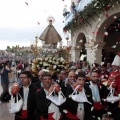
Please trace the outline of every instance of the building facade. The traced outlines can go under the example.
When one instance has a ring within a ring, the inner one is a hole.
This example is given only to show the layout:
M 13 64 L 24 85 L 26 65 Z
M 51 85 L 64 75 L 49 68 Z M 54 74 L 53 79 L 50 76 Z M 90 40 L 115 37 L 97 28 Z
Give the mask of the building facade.
M 87 60 L 90 64 L 95 63 L 108 62 L 112 62 L 112 61 L 117 53 L 120 52 L 120 2 L 116 0 L 115 1 L 111 0 L 105 0 L 101 1 L 104 3 L 100 3 L 100 0 L 71 0 L 71 4 L 73 2 L 75 2 L 75 10 L 70 12 L 69 14 L 66 18 L 65 20 L 65 24 L 64 31 L 70 31 L 71 33 L 72 46 L 71 51 L 71 61 L 75 61 L 74 62 L 80 59 L 81 54 L 86 54 L 87 58 Z

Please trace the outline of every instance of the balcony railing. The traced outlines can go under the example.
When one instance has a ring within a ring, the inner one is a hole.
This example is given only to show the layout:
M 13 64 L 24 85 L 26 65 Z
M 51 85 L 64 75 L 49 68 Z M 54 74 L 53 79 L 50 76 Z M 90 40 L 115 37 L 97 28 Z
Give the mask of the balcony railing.
M 81 0 L 77 5 L 75 8 L 76 12 L 79 12 L 85 9 L 83 8 L 88 5 L 87 4 L 91 3 L 93 0 Z M 71 13 L 68 14 L 65 20 L 65 25 L 66 27 L 68 23 L 72 21 L 74 15 L 72 11 Z

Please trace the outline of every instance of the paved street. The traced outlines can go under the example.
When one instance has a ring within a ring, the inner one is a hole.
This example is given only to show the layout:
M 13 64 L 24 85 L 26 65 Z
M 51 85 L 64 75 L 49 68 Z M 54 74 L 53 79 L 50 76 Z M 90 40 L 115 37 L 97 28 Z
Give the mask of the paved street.
M 0 103 L 0 120 L 14 120 L 14 114 L 10 114 L 9 111 L 9 102 L 5 103 Z M 2 92 L 1 84 L 0 85 L 0 96 Z M 10 83 L 10 85 L 11 85 L 11 84 Z

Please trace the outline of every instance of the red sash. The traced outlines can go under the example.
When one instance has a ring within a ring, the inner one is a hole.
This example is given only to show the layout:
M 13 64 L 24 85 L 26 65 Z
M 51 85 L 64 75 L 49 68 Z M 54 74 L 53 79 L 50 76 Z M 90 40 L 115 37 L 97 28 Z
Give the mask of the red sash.
M 20 118 L 27 118 L 27 110 L 22 110 L 22 112 L 21 116 L 17 116 Z
M 76 115 L 74 115 L 70 112 L 67 110 L 66 117 L 74 120 L 79 120 L 77 116 L 77 112 Z
M 41 115 L 40 120 L 53 120 L 55 119 L 51 116 L 55 113 L 48 113 L 48 119 L 44 119 Z
M 52 117 L 54 113 L 55 112 L 51 113 L 48 113 L 48 118 L 46 119 L 41 116 L 40 119 L 41 120 L 56 120 Z M 62 117 L 63 116 L 60 116 L 60 120 Z
M 95 110 L 102 109 L 102 103 L 100 102 L 94 102 L 94 108 Z

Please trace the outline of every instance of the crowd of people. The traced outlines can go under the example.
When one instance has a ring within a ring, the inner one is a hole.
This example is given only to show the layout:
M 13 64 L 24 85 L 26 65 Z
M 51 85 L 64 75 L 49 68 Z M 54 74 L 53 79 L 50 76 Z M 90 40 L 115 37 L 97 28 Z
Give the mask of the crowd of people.
M 15 120 L 102 120 L 104 116 L 109 119 L 116 120 L 120 120 L 120 100 L 112 101 L 106 101 L 108 96 L 112 97 L 116 96 L 120 97 L 120 65 L 114 60 L 112 64 L 110 63 L 104 63 L 100 65 L 94 62 L 91 66 L 85 61 L 80 62 L 75 62 L 77 63 L 71 62 L 69 65 L 69 72 L 63 69 L 59 72 L 55 73 L 51 75 L 50 73 L 40 69 L 37 75 L 31 71 L 31 64 L 28 64 L 26 67 L 20 63 L 17 66 L 17 71 L 14 65 L 9 67 L 9 63 L 3 64 L 2 62 L 0 67 L 1 81 L 1 85 L 3 89 L 3 94 L 8 90 L 10 94 L 8 99 L 9 101 L 11 96 L 13 92 L 9 87 L 9 82 L 11 82 L 9 79 L 9 73 L 12 73 L 12 82 L 16 82 L 20 85 L 20 90 L 16 92 L 17 92 L 21 95 L 23 99 L 23 103 L 24 103 L 19 112 L 15 113 Z M 16 96 L 14 93 L 14 97 L 16 98 Z M 114 91 L 115 92 L 111 92 L 111 90 Z M 79 98 L 83 98 L 82 100 Z M 120 57 L 120 55 L 117 56 Z

